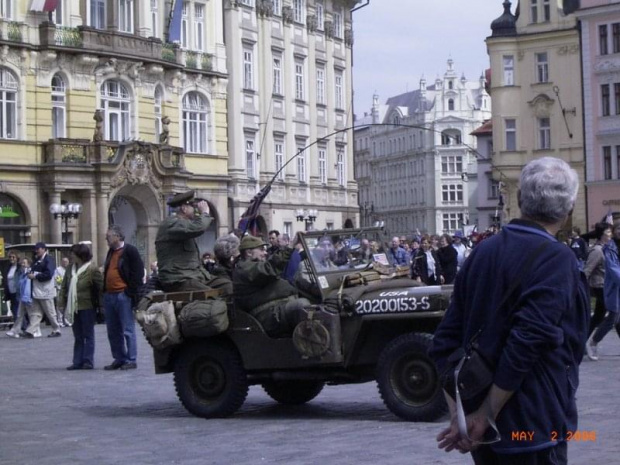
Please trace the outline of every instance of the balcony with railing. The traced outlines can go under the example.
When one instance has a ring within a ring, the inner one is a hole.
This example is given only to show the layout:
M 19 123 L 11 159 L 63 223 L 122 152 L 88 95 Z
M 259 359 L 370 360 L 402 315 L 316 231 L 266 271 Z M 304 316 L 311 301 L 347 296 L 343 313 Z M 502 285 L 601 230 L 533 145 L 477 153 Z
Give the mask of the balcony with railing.
M 2 19 L 0 19 L 0 39 L 15 42 L 22 42 L 26 36 L 26 29 L 27 25 L 25 23 L 13 21 Z
M 86 26 L 79 26 L 75 28 L 57 26 L 50 22 L 44 22 L 39 27 L 40 43 L 43 48 L 52 47 L 61 47 L 76 48 L 91 52 L 113 55 L 117 57 L 129 57 L 139 59 L 143 61 L 165 61 L 179 66 L 183 63 L 180 49 L 177 45 L 164 43 L 159 39 L 151 37 L 147 38 L 136 35 L 107 30 L 98 29 Z
M 184 61 L 186 68 L 195 69 L 206 71 L 213 71 L 213 55 L 211 54 L 187 50 L 183 52 L 184 57 Z

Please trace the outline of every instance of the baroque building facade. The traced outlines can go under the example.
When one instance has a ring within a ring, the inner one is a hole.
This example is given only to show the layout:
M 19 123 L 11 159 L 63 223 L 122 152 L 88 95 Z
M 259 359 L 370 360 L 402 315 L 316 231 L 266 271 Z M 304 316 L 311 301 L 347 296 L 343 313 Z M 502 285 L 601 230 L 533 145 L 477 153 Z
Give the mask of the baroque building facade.
M 58 0 L 55 10 L 49 13 L 31 10 L 37 2 L 3 0 L 0 22 L 0 204 L 0 234 L 8 244 L 41 241 L 52 243 L 91 240 L 94 256 L 100 263 L 106 252 L 105 232 L 109 224 L 120 224 L 126 230 L 126 239 L 137 246 L 146 262 L 155 259 L 154 240 L 159 223 L 168 212 L 166 201 L 173 194 L 190 188 L 209 201 L 215 221 L 210 231 L 200 239 L 205 249 L 219 233 L 228 231 L 228 176 L 226 99 L 228 79 L 224 42 L 222 2 L 187 0 L 176 17 L 180 44 L 168 43 L 172 2 L 163 0 Z M 56 219 L 49 210 L 50 204 L 78 204 L 83 206 L 78 218 Z
M 351 10 L 359 0 L 225 0 L 224 11 L 229 78 L 228 97 L 228 133 L 231 217 L 238 219 L 247 208 L 251 199 L 264 186 L 274 179 L 271 191 L 260 208 L 256 229 L 264 235 L 271 228 L 291 235 L 305 227 L 328 229 L 355 226 L 358 222 L 357 188 L 353 175 L 353 154 L 352 133 L 344 129 L 352 124 L 352 109 L 351 50 L 353 41 Z
M 502 215 L 504 222 L 519 216 L 517 195 L 520 172 L 523 166 L 533 159 L 548 156 L 558 157 L 569 163 L 579 174 L 581 187 L 568 227 L 572 225 L 586 229 L 586 205 L 583 185 L 584 177 L 583 110 L 581 92 L 580 47 L 575 15 L 571 13 L 570 1 L 556 2 L 548 0 L 520 0 L 513 15 L 510 1 L 504 0 L 504 13 L 491 24 L 492 34 L 486 41 L 491 66 L 492 126 L 493 149 L 492 166 L 494 180 L 500 182 L 504 208 Z
M 611 213 L 614 218 L 620 217 L 620 0 L 581 0 L 579 9 L 575 13 L 580 23 L 583 79 L 584 118 L 586 169 L 587 220 L 590 227 Z
M 419 89 L 389 98 L 384 105 L 379 104 L 379 97 L 375 94 L 371 111 L 356 123 L 355 139 L 356 175 L 359 185 L 360 208 L 363 224 L 369 225 L 381 220 L 392 234 L 408 236 L 418 230 L 423 233 L 452 233 L 478 221 L 477 200 L 477 166 L 476 137 L 470 134 L 491 116 L 491 100 L 485 88 L 486 82 L 484 75 L 476 80 L 469 80 L 455 71 L 453 60 L 449 58 L 443 78 L 437 77 L 430 86 L 424 78 L 420 80 Z

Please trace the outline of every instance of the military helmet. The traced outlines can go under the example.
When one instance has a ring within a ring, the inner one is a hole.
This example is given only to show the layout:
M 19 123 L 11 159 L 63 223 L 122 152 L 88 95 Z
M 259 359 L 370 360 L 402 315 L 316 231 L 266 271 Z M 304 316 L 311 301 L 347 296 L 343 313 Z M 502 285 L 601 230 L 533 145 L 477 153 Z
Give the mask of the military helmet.
M 261 238 L 250 235 L 247 235 L 242 238 L 239 249 L 240 251 L 244 250 L 257 248 L 262 247 L 267 245 Z

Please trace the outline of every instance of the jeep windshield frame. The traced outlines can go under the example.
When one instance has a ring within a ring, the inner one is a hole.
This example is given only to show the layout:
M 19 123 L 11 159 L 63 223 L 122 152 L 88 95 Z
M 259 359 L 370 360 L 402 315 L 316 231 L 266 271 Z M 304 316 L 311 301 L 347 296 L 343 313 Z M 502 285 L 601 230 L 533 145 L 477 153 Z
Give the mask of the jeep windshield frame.
M 387 249 L 386 233 L 384 228 L 376 227 L 365 228 L 315 231 L 304 232 L 299 235 L 305 252 L 305 258 L 301 267 L 305 266 L 308 280 L 318 287 L 323 298 L 331 291 L 338 288 L 346 275 L 370 269 L 374 262 L 378 262 L 388 265 L 385 253 Z M 377 249 L 373 251 L 361 246 L 365 239 Z

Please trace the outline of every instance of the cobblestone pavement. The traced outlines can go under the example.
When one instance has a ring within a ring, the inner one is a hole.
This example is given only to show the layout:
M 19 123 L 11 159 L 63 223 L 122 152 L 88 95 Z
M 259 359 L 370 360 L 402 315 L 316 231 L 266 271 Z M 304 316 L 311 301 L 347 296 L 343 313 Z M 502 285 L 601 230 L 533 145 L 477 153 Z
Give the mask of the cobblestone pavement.
M 71 331 L 65 329 L 61 338 L 26 340 L 13 340 L 0 333 L 0 464 L 217 464 L 409 464 L 470 464 L 471 458 L 454 453 L 447 454 L 437 449 L 434 437 L 445 422 L 431 423 L 408 423 L 395 418 L 383 405 L 374 383 L 329 387 L 309 404 L 294 408 L 281 406 L 270 400 L 260 387 L 252 387 L 246 403 L 234 417 L 220 420 L 202 420 L 187 413 L 176 398 L 171 375 L 154 375 L 152 355 L 143 337 L 139 334 L 138 370 L 106 372 L 102 369 L 111 359 L 104 325 L 97 325 L 96 369 L 92 371 L 65 371 L 70 362 L 73 339 Z M 620 450 L 618 419 L 620 415 L 620 339 L 611 332 L 603 342 L 600 362 L 584 361 L 581 367 L 581 386 L 579 392 L 580 430 L 596 432 L 596 441 L 573 441 L 569 447 L 570 464 L 617 463 Z

